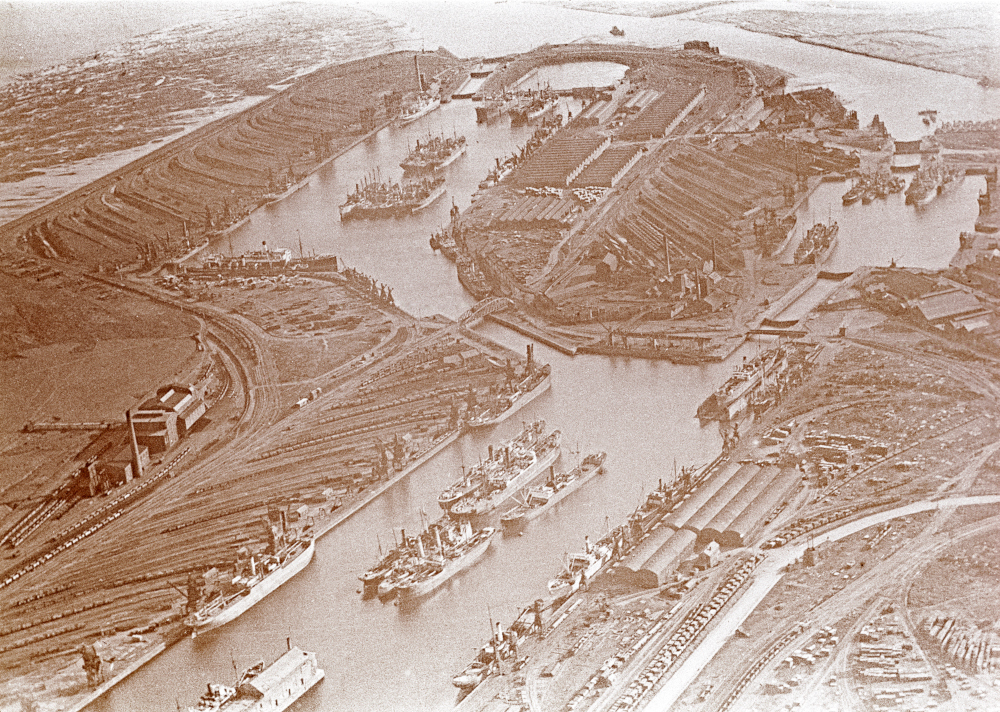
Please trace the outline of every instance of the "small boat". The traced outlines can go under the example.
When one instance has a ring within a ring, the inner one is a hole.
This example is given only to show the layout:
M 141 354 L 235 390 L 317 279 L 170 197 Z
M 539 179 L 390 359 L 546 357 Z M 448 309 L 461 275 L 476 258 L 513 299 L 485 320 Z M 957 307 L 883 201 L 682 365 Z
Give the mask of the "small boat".
M 844 205 L 849 205 L 854 203 L 861 199 L 865 189 L 865 181 L 860 181 L 852 186 L 842 197 L 842 201 Z

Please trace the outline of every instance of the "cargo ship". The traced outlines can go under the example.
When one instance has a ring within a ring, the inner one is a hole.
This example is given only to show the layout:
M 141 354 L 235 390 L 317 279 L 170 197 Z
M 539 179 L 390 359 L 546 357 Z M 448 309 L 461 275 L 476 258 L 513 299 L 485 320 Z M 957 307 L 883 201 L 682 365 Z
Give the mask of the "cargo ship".
M 296 647 L 289 647 L 287 652 L 266 668 L 262 661 L 245 670 L 234 687 L 213 683 L 208 684 L 206 693 L 202 695 L 197 706 L 188 708 L 188 712 L 200 712 L 211 710 L 219 712 L 281 712 L 287 709 L 306 692 L 325 678 L 325 672 L 318 667 L 315 653 L 303 651 Z
M 566 598 L 584 586 L 602 571 L 611 561 L 613 549 L 607 542 L 601 541 L 594 545 L 590 544 L 589 538 L 585 538 L 585 552 L 570 554 L 568 560 L 563 571 L 555 578 L 548 582 L 548 592 L 556 599 Z
M 454 506 L 464 499 L 475 496 L 490 486 L 490 481 L 508 483 L 514 480 L 529 481 L 551 463 L 558 454 L 558 448 L 548 463 L 539 459 L 536 451 L 543 443 L 542 433 L 545 427 L 545 422 L 540 420 L 529 424 L 513 439 L 497 447 L 489 446 L 489 457 L 463 473 L 463 477 L 443 491 L 438 498 L 439 506 L 449 513 Z M 523 474 L 529 475 L 522 479 Z
M 455 136 L 453 137 L 434 137 L 422 142 L 418 139 L 415 147 L 400 165 L 406 174 L 435 171 L 442 169 L 452 163 L 466 151 L 466 140 L 464 136 Z
M 505 94 L 499 97 L 484 97 L 479 105 L 476 105 L 477 123 L 486 123 L 498 119 L 516 105 L 517 99 L 515 97 Z
M 939 167 L 935 162 L 920 167 L 910 184 L 905 191 L 906 205 L 924 205 L 930 202 L 938 193 L 938 188 L 941 184 L 941 172 Z
M 700 420 L 719 420 L 726 421 L 736 419 L 749 405 L 749 399 L 756 390 L 764 385 L 767 379 L 782 373 L 788 366 L 787 352 L 784 347 L 776 346 L 765 351 L 750 360 L 744 357 L 743 362 L 723 385 L 698 406 L 697 415 Z
M 778 219 L 777 212 L 766 208 L 761 219 L 754 222 L 753 227 L 756 243 L 762 255 L 774 257 L 783 251 L 791 238 L 792 231 L 798 220 L 794 213 Z
M 210 598 L 188 615 L 184 621 L 194 635 L 206 632 L 232 621 L 305 568 L 312 560 L 315 543 L 311 537 L 293 540 L 277 548 L 273 554 L 265 555 L 259 563 L 254 556 L 250 558 L 248 571 L 233 578 L 231 590 L 223 591 Z
M 345 203 L 340 206 L 340 217 L 342 221 L 350 219 L 371 219 L 404 217 L 427 207 L 443 195 L 445 190 L 443 177 L 427 177 L 415 181 L 388 184 L 373 176 L 356 185 L 355 191 L 348 195 Z
M 543 484 L 529 488 L 524 502 L 501 516 L 501 523 L 504 534 L 520 532 L 531 521 L 549 510 L 596 475 L 603 472 L 603 464 L 606 458 L 605 451 L 586 456 L 579 466 L 566 473 L 557 473 L 550 467 L 550 475 Z
M 588 581 L 601 572 L 614 558 L 618 558 L 635 548 L 664 517 L 705 479 L 707 475 L 725 456 L 721 455 L 696 472 L 694 468 L 683 467 L 668 485 L 661 481 L 623 525 L 618 526 L 601 539 L 591 550 L 591 557 L 585 553 L 579 563 L 579 577 L 567 571 L 553 580 L 552 588 L 568 596 L 584 584 L 583 573 L 590 570 L 587 576 Z M 453 683 L 465 696 L 492 674 L 501 672 L 497 661 L 511 658 L 514 651 L 513 641 L 521 641 L 533 632 L 543 634 L 541 616 L 545 601 L 537 599 L 532 606 L 523 609 L 507 631 L 502 631 L 500 623 L 496 623 L 496 633 L 480 648 L 472 661 L 453 679 Z M 511 661 L 514 671 L 525 662 L 522 658 Z M 548 606 L 554 609 L 558 600 L 550 600 Z
M 523 487 L 528 485 L 560 456 L 561 431 L 556 430 L 548 435 L 535 441 L 530 448 L 517 449 L 513 448 L 506 450 L 505 460 L 506 466 L 495 470 L 486 477 L 484 485 L 475 492 L 464 497 L 450 507 L 449 514 L 458 517 L 485 517 L 509 499 Z
M 406 125 L 426 115 L 440 106 L 440 99 L 437 97 L 432 97 L 428 92 L 420 92 L 417 96 L 414 102 L 403 108 L 399 120 L 400 125 Z
M 395 587 L 402 603 L 413 601 L 430 593 L 455 575 L 475 564 L 486 552 L 496 532 L 494 528 L 486 528 L 479 530 L 473 530 L 470 523 L 466 521 L 462 524 L 463 532 L 460 543 L 448 547 L 439 545 L 438 551 L 425 558 L 423 565 L 416 568 L 412 575 Z
M 502 392 L 497 395 L 494 402 L 472 414 L 467 414 L 465 425 L 470 428 L 480 428 L 501 423 L 550 388 L 551 367 L 547 364 L 539 366 L 535 364 L 533 356 L 533 346 L 529 344 L 527 348 L 527 357 L 522 378 L 511 386 L 509 392 Z
M 839 230 L 838 222 L 834 221 L 830 224 L 818 223 L 814 224 L 797 246 L 794 256 L 794 264 L 822 264 L 833 251 L 837 242 Z
M 511 126 L 521 126 L 541 118 L 555 109 L 558 104 L 558 95 L 548 88 L 537 91 L 531 91 L 522 95 L 516 105 L 510 108 Z
M 486 551 L 496 530 L 489 528 L 476 530 L 468 521 L 457 523 L 446 515 L 430 525 L 416 537 L 408 537 L 403 530 L 401 543 L 375 566 L 360 577 L 365 586 L 363 597 L 368 598 L 376 594 L 383 603 L 399 595 L 405 600 L 412 600 L 428 594 L 453 576 L 475 564 Z

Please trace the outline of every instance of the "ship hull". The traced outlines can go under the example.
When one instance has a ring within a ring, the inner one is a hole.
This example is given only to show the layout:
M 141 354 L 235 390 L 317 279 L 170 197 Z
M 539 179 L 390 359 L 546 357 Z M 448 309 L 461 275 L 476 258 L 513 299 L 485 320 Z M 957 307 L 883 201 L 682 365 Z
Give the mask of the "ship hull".
M 400 125 L 405 125 L 413 122 L 428 114 L 440 106 L 440 99 L 434 99 L 425 105 L 415 113 L 400 117 L 399 122 Z
M 495 417 L 483 419 L 474 419 L 467 422 L 466 425 L 471 428 L 478 428 L 490 426 L 501 423 L 549 389 L 551 382 L 550 376 L 545 376 L 543 380 L 532 389 L 515 399 L 511 405 Z
M 247 595 L 208 618 L 194 621 L 191 627 L 194 634 L 201 634 L 219 627 L 237 618 L 257 603 L 282 585 L 306 567 L 312 560 L 316 542 L 312 540 L 305 549 L 290 562 L 268 576 L 250 589 Z
M 501 114 L 499 106 L 491 104 L 487 104 L 489 105 L 477 106 L 476 109 L 477 123 L 485 123 L 499 118 Z
M 462 146 L 457 150 L 453 152 L 442 162 L 434 167 L 434 170 L 439 170 L 445 168 L 456 160 L 466 152 L 466 145 L 462 143 Z
M 465 508 L 461 501 L 450 509 L 450 514 L 460 517 L 468 516 L 475 517 L 482 517 L 489 514 L 515 494 L 522 487 L 528 484 L 555 461 L 561 453 L 561 448 L 557 445 L 509 480 L 502 490 L 483 500 L 478 501 Z
M 526 508 L 510 517 L 505 515 L 500 519 L 504 534 L 515 533 L 524 529 L 530 522 L 548 511 L 561 501 L 581 487 L 596 475 L 603 472 L 603 457 L 601 463 L 594 466 L 590 469 L 582 472 L 578 478 L 558 491 L 545 503 L 537 507 Z
M 427 198 L 426 198 L 416 206 L 412 207 L 411 212 L 417 212 L 428 207 L 441 197 L 445 192 L 445 187 L 442 185 L 434 189 Z
M 445 565 L 442 571 L 420 581 L 410 584 L 397 587 L 398 594 L 401 602 L 407 602 L 414 601 L 429 594 L 457 574 L 469 568 L 480 560 L 490 546 L 495 531 L 490 531 L 481 541 L 477 543 L 457 560 L 452 561 Z
M 567 597 L 588 583 L 606 567 L 611 559 L 612 553 L 610 549 L 600 549 L 593 552 L 590 556 L 590 560 L 586 567 L 575 570 L 570 578 L 560 577 L 549 582 L 548 587 L 549 593 L 557 600 Z

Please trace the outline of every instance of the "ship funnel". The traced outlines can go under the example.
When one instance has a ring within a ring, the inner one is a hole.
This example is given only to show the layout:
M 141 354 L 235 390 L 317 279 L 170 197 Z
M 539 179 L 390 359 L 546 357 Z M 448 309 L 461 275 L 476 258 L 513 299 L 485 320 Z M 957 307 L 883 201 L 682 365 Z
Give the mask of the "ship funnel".
M 426 558 L 424 545 L 422 536 L 418 536 L 416 540 L 417 542 L 417 548 L 418 554 L 421 559 Z

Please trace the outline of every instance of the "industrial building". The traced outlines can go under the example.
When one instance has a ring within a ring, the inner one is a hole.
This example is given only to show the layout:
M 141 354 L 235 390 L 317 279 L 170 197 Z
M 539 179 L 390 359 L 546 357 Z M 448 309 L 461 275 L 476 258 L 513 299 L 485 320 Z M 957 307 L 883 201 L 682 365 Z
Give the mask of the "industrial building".
M 201 393 L 192 387 L 173 384 L 158 389 L 155 396 L 142 402 L 131 414 L 138 443 L 155 453 L 167 450 L 187 435 L 191 428 L 207 412 Z
M 795 468 L 762 467 L 751 462 L 743 465 L 731 464 L 708 478 L 638 546 L 623 561 L 624 567 L 632 571 L 636 585 L 653 588 L 668 583 L 680 565 L 690 560 L 693 566 L 704 565 L 702 553 L 715 546 L 730 548 L 744 546 L 763 525 L 769 514 L 794 493 L 801 481 L 801 473 Z
M 573 201 L 551 196 L 524 197 L 499 214 L 492 222 L 492 226 L 504 229 L 523 229 L 567 226 L 575 205 Z

